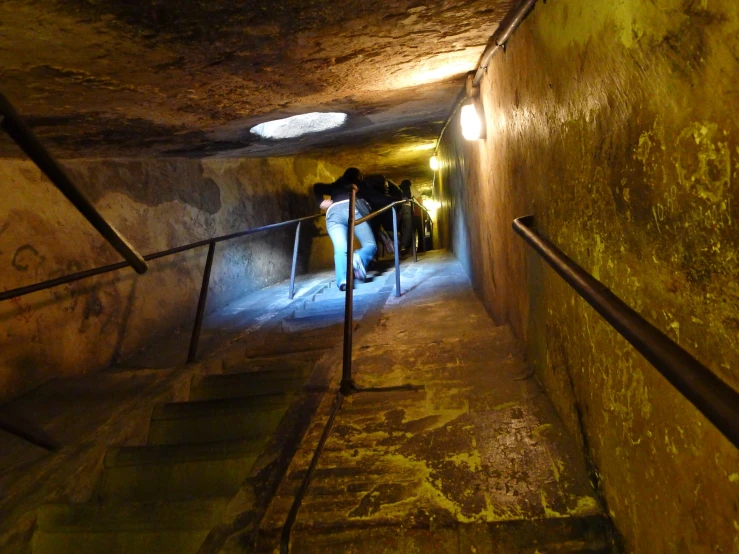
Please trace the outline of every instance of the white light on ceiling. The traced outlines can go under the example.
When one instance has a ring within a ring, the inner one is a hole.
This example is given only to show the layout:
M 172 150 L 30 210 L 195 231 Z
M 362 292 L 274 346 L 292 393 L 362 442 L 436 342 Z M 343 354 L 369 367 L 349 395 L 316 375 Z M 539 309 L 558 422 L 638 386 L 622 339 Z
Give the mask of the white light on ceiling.
M 439 169 L 439 162 L 437 157 L 436 156 L 432 156 L 429 161 L 431 169 L 435 171 Z
M 251 128 L 250 132 L 258 135 L 264 138 L 276 140 L 281 139 L 295 138 L 306 134 L 315 133 L 337 128 L 343 125 L 348 118 L 347 114 L 339 112 L 311 112 L 313 113 L 302 114 L 286 118 L 261 123 Z
M 461 110 L 461 121 L 463 137 L 468 140 L 476 140 L 482 137 L 482 124 L 475 105 L 476 104 L 472 103 L 463 106 Z

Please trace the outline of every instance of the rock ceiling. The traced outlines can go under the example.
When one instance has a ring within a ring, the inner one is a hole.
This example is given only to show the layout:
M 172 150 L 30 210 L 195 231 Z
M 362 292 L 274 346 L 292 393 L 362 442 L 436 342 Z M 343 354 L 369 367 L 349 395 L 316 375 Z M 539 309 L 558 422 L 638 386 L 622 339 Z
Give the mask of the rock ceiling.
M 463 84 L 465 72 L 473 70 L 487 40 L 510 7 L 509 1 L 489 0 L 0 0 L 0 89 L 13 102 L 52 151 L 60 157 L 255 156 L 303 153 L 317 155 L 343 166 L 356 165 L 368 172 L 381 171 L 398 180 L 406 176 L 428 181 L 432 175 L 426 164 L 436 137 Z M 311 111 L 343 111 L 350 115 L 347 125 L 339 130 L 278 142 L 255 138 L 248 130 L 259 122 Z M 0 138 L 0 156 L 21 155 L 4 133 Z

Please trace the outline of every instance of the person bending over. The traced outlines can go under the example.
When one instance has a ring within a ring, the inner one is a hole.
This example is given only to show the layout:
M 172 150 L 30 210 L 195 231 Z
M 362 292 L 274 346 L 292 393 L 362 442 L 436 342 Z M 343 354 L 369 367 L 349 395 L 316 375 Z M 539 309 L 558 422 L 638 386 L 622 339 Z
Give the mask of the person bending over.
M 338 180 L 330 184 L 318 183 L 314 184 L 314 195 L 321 209 L 326 209 L 326 224 L 328 233 L 333 243 L 337 287 L 342 291 L 346 290 L 347 264 L 347 238 L 349 219 L 349 202 L 352 188 L 359 191 L 355 205 L 355 220 L 370 214 L 369 203 L 363 198 L 362 189 L 363 179 L 360 171 L 356 168 L 348 168 Z M 366 268 L 372 259 L 377 249 L 375 240 L 370 226 L 365 222 L 355 227 L 354 234 L 362 246 L 354 253 L 352 264 L 355 277 L 365 280 L 367 276 Z

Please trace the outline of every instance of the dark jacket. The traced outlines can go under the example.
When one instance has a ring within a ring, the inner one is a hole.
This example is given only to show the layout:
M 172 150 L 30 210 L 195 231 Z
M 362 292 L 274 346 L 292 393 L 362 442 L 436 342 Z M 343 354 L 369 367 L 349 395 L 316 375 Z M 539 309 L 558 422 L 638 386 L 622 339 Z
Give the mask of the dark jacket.
M 318 183 L 314 184 L 314 194 L 316 201 L 319 205 L 323 200 L 325 196 L 329 196 L 333 202 L 337 202 L 350 199 L 351 184 L 346 184 L 340 180 L 338 180 L 333 183 L 328 184 L 322 183 Z
M 393 198 L 394 201 L 401 200 L 405 198 L 405 196 L 401 188 L 396 184 L 392 181 L 388 180 L 388 192 L 389 196 Z
M 320 183 L 314 184 L 314 197 L 319 205 L 325 196 L 329 196 L 333 202 L 338 202 L 350 199 L 351 185 L 345 183 L 340 179 L 331 184 Z M 375 190 L 363 182 L 358 185 L 358 192 L 357 197 L 365 200 L 373 211 L 384 207 L 393 202 L 393 199 Z

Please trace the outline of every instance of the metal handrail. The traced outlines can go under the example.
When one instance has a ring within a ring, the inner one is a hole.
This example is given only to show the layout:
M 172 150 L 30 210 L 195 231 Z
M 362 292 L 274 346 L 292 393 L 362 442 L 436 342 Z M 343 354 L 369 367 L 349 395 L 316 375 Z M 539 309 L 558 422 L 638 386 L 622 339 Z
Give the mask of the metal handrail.
M 294 498 L 292 505 L 282 529 L 280 543 L 280 554 L 289 554 L 291 531 L 315 469 L 331 432 L 332 427 L 345 397 L 362 392 L 377 392 L 422 390 L 424 386 L 413 385 L 409 384 L 385 387 L 360 387 L 353 381 L 352 374 L 353 308 L 353 295 L 354 275 L 353 271 L 354 237 L 354 229 L 356 225 L 366 222 L 397 205 L 411 203 L 413 199 L 407 199 L 396 201 L 355 221 L 356 188 L 352 188 L 350 192 L 347 231 L 347 267 L 344 321 L 344 333 L 342 369 L 342 376 L 339 389 L 336 394 L 336 398 L 312 458 Z M 396 287 L 396 296 L 400 296 L 399 255 L 396 210 L 392 210 L 393 220 Z M 417 261 L 415 249 L 415 241 L 413 241 L 414 261 Z
M 90 277 L 122 269 L 128 266 L 124 261 L 67 275 L 38 283 L 9 290 L 0 293 L 0 301 L 7 300 Z M 309 216 L 247 230 L 200 241 L 143 256 L 144 260 L 149 261 L 208 245 L 212 242 L 217 243 L 264 231 L 269 230 L 312 219 L 324 217 L 324 213 Z
M 397 205 L 404 204 L 410 201 L 405 199 L 403 200 L 399 200 L 394 202 L 359 219 L 354 222 L 355 226 L 365 222 L 370 220 L 387 211 Z
M 505 45 L 511 35 L 525 18 L 534 8 L 537 0 L 521 0 L 519 4 L 510 10 L 503 19 L 494 33 L 490 38 L 478 62 L 473 79 L 473 86 L 478 86 L 492 58 L 498 50 L 505 49 Z
M 92 225 L 118 252 L 139 274 L 145 273 L 148 267 L 144 259 L 128 242 L 101 214 L 83 192 L 79 189 L 52 155 L 42 144 L 6 97 L 0 92 L 0 125 L 17 144 L 50 180 L 54 185 Z
M 534 217 L 530 215 L 513 220 L 513 229 L 586 301 L 640 353 L 735 446 L 739 448 L 739 393 L 723 381 L 714 373 L 620 299 L 602 283 L 596 279 L 555 246 L 532 229 Z
M 424 211 L 425 211 L 427 215 L 429 215 L 430 218 L 430 213 L 428 209 L 413 198 L 412 198 L 408 200 L 410 201 L 410 202 L 416 205 Z
M 293 254 L 289 293 L 289 299 L 293 298 L 300 229 L 302 222 L 322 217 L 325 214 L 315 214 L 278 223 L 265 225 L 255 228 L 203 240 L 147 255 L 142 258 L 149 261 L 208 245 L 208 251 L 193 329 L 189 346 L 187 362 L 191 363 L 196 360 L 198 344 L 206 305 L 209 283 L 216 244 L 222 242 L 249 235 L 279 228 L 297 223 Z M 0 301 L 10 299 L 75 281 L 125 268 L 130 264 L 124 262 L 119 262 L 53 279 L 32 285 L 21 287 L 0 293 Z M 0 414 L 0 428 L 12 434 L 48 450 L 57 450 L 60 446 L 41 431 L 30 426 L 14 423 Z

